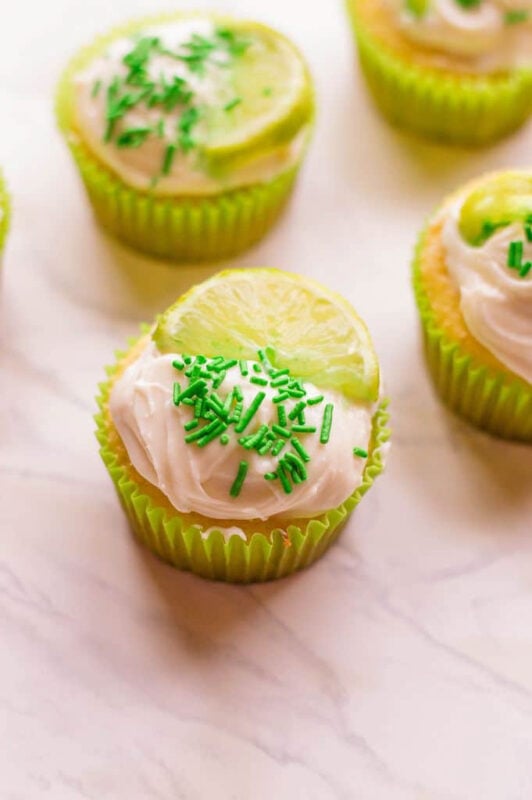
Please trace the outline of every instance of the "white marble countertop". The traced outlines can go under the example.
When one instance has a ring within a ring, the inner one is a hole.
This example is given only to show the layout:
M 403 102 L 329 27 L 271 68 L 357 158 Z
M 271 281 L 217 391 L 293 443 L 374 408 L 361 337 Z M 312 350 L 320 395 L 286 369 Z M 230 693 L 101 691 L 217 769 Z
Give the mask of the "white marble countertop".
M 171 269 L 138 256 L 102 235 L 95 227 L 70 158 L 54 126 L 51 91 L 68 54 L 95 34 L 125 17 L 154 10 L 150 0 L 22 0 L 3 10 L 0 55 L 0 157 L 14 197 L 14 218 L 4 263 L 0 318 L 0 800 L 195 800 L 213 797 L 234 800 L 530 800 L 532 788 L 532 450 L 491 440 L 454 419 L 435 401 L 422 361 L 408 268 L 412 247 L 422 221 L 445 192 L 483 170 L 529 161 L 532 126 L 492 150 L 469 153 L 418 143 L 389 129 L 371 109 L 354 65 L 350 35 L 340 2 L 323 5 L 282 0 L 235 0 L 223 6 L 273 23 L 293 36 L 308 54 L 318 85 L 320 112 L 316 137 L 294 201 L 275 233 L 236 263 L 276 266 L 318 277 L 345 294 L 367 319 L 379 350 L 393 403 L 394 444 L 388 470 L 355 513 L 338 544 L 310 571 L 277 583 L 244 588 L 209 583 L 162 565 L 133 542 L 98 454 L 93 429 L 95 387 L 115 348 L 191 283 L 209 276 L 216 267 Z M 157 8 L 175 8 L 175 2 L 159 0 Z

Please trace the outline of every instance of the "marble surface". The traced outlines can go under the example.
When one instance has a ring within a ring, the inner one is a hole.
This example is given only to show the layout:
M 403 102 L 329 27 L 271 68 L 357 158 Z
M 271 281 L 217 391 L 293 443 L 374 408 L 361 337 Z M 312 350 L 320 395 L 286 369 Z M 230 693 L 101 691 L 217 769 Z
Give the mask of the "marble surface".
M 392 398 L 394 442 L 388 470 L 356 512 L 337 546 L 310 571 L 274 584 L 242 588 L 212 584 L 164 566 L 133 543 L 96 449 L 92 421 L 95 387 L 115 348 L 176 295 L 217 268 L 213 265 L 175 269 L 141 258 L 105 237 L 95 227 L 68 154 L 54 127 L 51 92 L 68 54 L 94 34 L 125 17 L 154 9 L 149 0 L 23 0 L 4 9 L 0 58 L 0 157 L 14 197 L 14 218 L 4 262 L 0 317 L 0 800 L 193 800 L 216 797 L 226 800 L 528 800 L 532 795 L 532 455 L 530 448 L 501 443 L 465 427 L 437 404 L 423 367 L 409 276 L 409 260 L 417 229 L 444 193 L 485 169 L 528 162 L 532 126 L 489 151 L 470 153 L 422 144 L 389 129 L 373 112 L 361 85 L 341 4 L 238 0 L 224 6 L 272 22 L 293 36 L 306 51 L 317 80 L 320 112 L 315 140 L 293 204 L 274 234 L 235 264 L 276 266 L 320 278 L 341 291 L 364 313 L 374 335 Z

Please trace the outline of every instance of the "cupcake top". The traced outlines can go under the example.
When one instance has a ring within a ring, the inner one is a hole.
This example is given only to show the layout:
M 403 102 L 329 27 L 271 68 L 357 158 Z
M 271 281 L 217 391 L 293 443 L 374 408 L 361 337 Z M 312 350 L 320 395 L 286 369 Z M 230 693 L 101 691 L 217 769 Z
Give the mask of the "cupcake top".
M 339 392 L 322 389 L 293 377 L 288 370 L 276 370 L 263 359 L 254 361 L 160 353 L 151 341 L 116 383 L 111 396 L 110 411 L 136 471 L 165 494 L 176 509 L 184 513 L 195 512 L 210 518 L 238 520 L 267 519 L 277 516 L 297 518 L 316 516 L 343 503 L 361 482 L 371 436 L 373 404 L 351 402 Z
M 515 173 L 506 173 L 488 179 L 473 191 L 469 190 L 456 197 L 441 213 L 443 221 L 442 238 L 447 269 L 460 293 L 460 307 L 465 322 L 471 334 L 505 366 L 526 381 L 532 384 L 532 176 Z
M 313 113 L 313 95 L 307 68 L 296 48 L 278 33 L 260 24 L 205 16 L 180 14 L 162 23 L 139 25 L 127 35 L 110 36 L 75 75 L 73 109 L 77 134 L 96 157 L 130 186 L 163 195 L 204 195 L 270 180 L 299 162 L 307 140 Z
M 532 0 L 389 0 L 397 23 L 404 36 L 418 46 L 432 53 L 436 64 L 444 68 L 482 72 L 507 71 L 532 66 Z
M 346 303 L 334 308 L 332 292 L 319 292 L 312 283 L 271 270 L 233 271 L 214 278 L 193 290 L 192 300 L 182 299 L 169 315 L 164 314 L 136 356 L 115 382 L 110 398 L 110 414 L 134 467 L 145 479 L 160 489 L 179 512 L 200 514 L 215 520 L 258 520 L 314 517 L 343 503 L 362 482 L 365 461 L 371 448 L 372 422 L 378 398 L 378 364 L 365 327 Z M 215 331 L 225 311 L 218 311 L 198 336 L 195 331 L 208 304 L 226 302 L 225 313 L 234 320 L 231 330 Z M 251 352 L 253 334 L 261 338 L 272 314 L 270 303 L 276 281 L 282 300 L 276 304 L 277 332 L 272 328 L 268 338 L 273 342 Z M 291 302 L 306 301 L 299 313 L 300 333 L 290 315 Z M 323 343 L 321 352 L 306 353 L 302 347 L 303 338 Z M 274 345 L 276 336 L 286 343 L 286 331 L 291 331 L 288 343 L 289 356 Z M 318 328 L 314 336 L 304 336 L 311 318 Z M 196 353 L 187 353 L 181 345 L 196 342 Z M 242 318 L 236 317 L 234 303 L 241 304 Z M 346 335 L 352 343 L 341 356 Z M 335 336 L 338 355 L 330 349 Z M 314 375 L 314 363 L 323 365 Z M 329 362 L 323 360 L 329 348 Z

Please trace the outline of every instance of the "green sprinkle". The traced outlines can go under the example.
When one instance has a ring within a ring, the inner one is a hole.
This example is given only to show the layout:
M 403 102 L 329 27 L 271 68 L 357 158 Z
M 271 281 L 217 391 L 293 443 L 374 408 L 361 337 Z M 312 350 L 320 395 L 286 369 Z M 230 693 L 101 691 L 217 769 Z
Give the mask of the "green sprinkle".
M 307 425 L 296 424 L 294 425 L 293 425 L 291 430 L 294 432 L 305 433 L 315 433 L 317 429 L 315 426 Z
M 333 412 L 334 408 L 333 404 L 326 404 L 324 411 L 321 430 L 320 435 L 320 443 L 325 444 L 329 441 L 330 434 L 332 423 Z
M 243 403 L 239 400 L 235 406 L 232 413 L 231 418 L 232 423 L 236 423 L 240 420 L 242 412 L 243 407 Z
M 289 420 L 295 420 L 306 407 L 306 403 L 303 401 L 299 401 L 288 415 Z
M 461 6 L 466 9 L 476 8 L 477 7 L 481 4 L 482 0 L 456 0 L 457 3 Z
M 302 460 L 299 456 L 291 453 L 286 453 L 282 460 L 283 465 L 287 467 L 293 473 L 294 471 L 300 476 L 302 480 L 306 480 L 308 476 L 306 469 Z
M 261 391 L 255 397 L 247 410 L 242 416 L 235 428 L 236 432 L 240 433 L 243 432 L 257 411 L 259 407 L 267 395 Z
M 213 431 L 219 427 L 221 421 L 218 419 L 216 419 L 185 437 L 185 442 L 190 443 L 209 435 Z
M 256 433 L 246 438 L 248 444 L 243 446 L 249 446 L 249 448 L 256 449 L 262 445 L 263 441 L 268 430 L 268 425 L 263 424 Z M 240 442 L 244 441 L 241 438 Z
M 224 360 L 222 357 L 221 361 L 215 363 L 211 362 L 211 370 L 215 372 L 219 372 L 226 371 L 238 363 L 236 359 Z
M 102 84 L 102 80 L 97 80 L 94 84 L 92 89 L 91 96 L 93 98 L 95 98 L 98 94 L 100 90 Z
M 279 425 L 284 426 L 282 427 L 286 426 L 287 420 L 287 416 L 285 407 L 282 405 L 278 405 L 277 407 L 278 421 Z
M 181 389 L 179 383 L 175 382 L 173 386 L 173 402 L 175 406 L 179 405 L 180 399 L 180 393 Z
M 507 263 L 508 267 L 515 269 L 519 269 L 521 265 L 523 254 L 524 246 L 522 240 L 515 240 L 510 243 L 508 251 L 508 258 Z
M 192 382 L 179 396 L 179 402 L 182 402 L 184 398 L 190 398 L 200 394 L 203 395 L 207 388 L 207 382 L 203 379 L 199 379 Z
M 275 480 L 278 476 L 276 472 L 269 472 L 263 475 L 266 480 Z
M 311 459 L 311 457 L 297 438 L 293 437 L 290 441 L 291 445 L 301 458 L 303 462 L 309 462 Z
M 230 54 L 234 57 L 239 57 L 244 54 L 251 44 L 250 41 L 228 29 L 217 29 L 216 34 L 217 38 L 221 40 Z
M 247 362 L 243 360 L 239 360 L 239 366 L 242 377 L 246 377 L 248 374 L 248 369 Z
M 258 377 L 259 376 L 254 376 L 250 378 L 250 383 L 261 386 L 265 386 L 269 383 L 266 379 Z
M 532 268 L 532 262 L 529 261 L 522 265 L 522 266 L 520 270 L 519 271 L 519 276 L 522 278 L 526 277 Z
M 229 443 L 230 439 L 228 435 L 224 433 L 220 437 L 220 443 L 225 446 L 226 445 Z
M 314 397 L 307 400 L 307 405 L 312 406 L 318 404 L 322 402 L 324 398 L 323 395 L 319 395 Z
M 272 447 L 272 451 L 271 451 L 273 456 L 277 456 L 281 451 L 284 447 L 286 443 L 286 441 L 282 439 L 278 439 L 273 445 Z
M 177 147 L 173 142 L 167 146 L 164 156 L 162 171 L 163 175 L 168 175 L 170 172 L 174 158 Z
M 239 386 L 235 386 L 233 390 L 234 395 L 237 401 L 243 401 L 243 394 L 241 389 Z
M 504 16 L 504 22 L 508 25 L 512 25 L 527 22 L 531 14 L 526 10 L 518 10 L 516 9 L 507 11 Z
M 233 483 L 229 492 L 231 496 L 236 497 L 240 494 L 242 487 L 248 471 L 248 461 L 241 461 L 238 470 L 237 475 Z
M 184 430 L 189 431 L 197 427 L 199 423 L 198 419 L 192 419 L 184 425 Z
M 287 367 L 282 369 L 276 370 L 272 370 L 271 375 L 272 379 L 278 378 L 278 377 L 286 375 L 289 375 L 290 371 Z
M 259 448 L 258 451 L 259 455 L 263 456 L 267 454 L 272 448 L 273 444 L 272 440 L 267 439 Z
M 150 127 L 141 126 L 139 127 L 133 127 L 126 130 L 119 135 L 116 139 L 116 145 L 120 148 L 130 148 L 132 149 L 140 147 L 145 141 L 152 131 Z
M 226 421 L 229 417 L 234 398 L 235 400 L 233 391 L 232 393 L 228 394 L 223 405 L 223 416 Z
M 206 398 L 205 405 L 210 409 L 216 414 L 220 416 L 224 415 L 224 405 L 220 401 L 218 397 L 214 393 Z
M 289 481 L 289 478 L 286 470 L 282 463 L 279 463 L 278 472 L 278 476 L 281 483 L 283 489 L 286 494 L 290 494 L 292 491 L 292 487 Z
M 176 369 L 181 371 L 183 370 L 185 365 L 184 364 L 183 362 L 176 359 L 172 362 L 172 366 Z
M 205 430 L 204 434 L 198 442 L 198 447 L 204 447 L 226 430 L 228 426 L 224 421 L 220 420 L 215 420 L 216 426 L 212 430 L 207 433 Z
M 255 362 L 253 364 L 253 369 L 255 373 L 262 373 L 262 366 L 259 364 Z
M 235 97 L 229 102 L 224 106 L 224 112 L 228 112 L 232 110 L 240 104 L 242 103 L 242 98 L 240 97 Z
M 284 393 L 281 393 L 273 399 L 273 403 L 275 404 L 283 402 L 291 397 L 290 396 L 287 392 L 282 392 Z
M 283 437 L 284 438 L 289 438 L 290 436 L 290 431 L 287 429 L 279 425 L 275 424 L 274 423 L 271 427 L 273 432 Z
M 532 225 L 529 221 L 525 226 L 525 231 L 526 237 L 528 242 L 532 242 Z
M 357 447 L 353 447 L 353 454 L 358 457 L 363 458 L 367 458 L 368 454 L 367 451 L 362 448 Z
M 273 379 L 272 379 L 270 384 L 272 388 L 276 388 L 287 385 L 290 381 L 289 377 L 284 375 L 285 376 L 280 376 Z
M 273 368 L 270 360 L 270 356 L 274 356 L 275 352 L 273 348 L 269 347 L 263 349 L 262 348 L 257 351 L 260 361 L 265 372 L 271 375 L 273 371 Z
M 224 381 L 226 376 L 226 372 L 224 371 L 218 374 L 216 378 L 213 382 L 213 388 L 219 388 L 219 387 Z

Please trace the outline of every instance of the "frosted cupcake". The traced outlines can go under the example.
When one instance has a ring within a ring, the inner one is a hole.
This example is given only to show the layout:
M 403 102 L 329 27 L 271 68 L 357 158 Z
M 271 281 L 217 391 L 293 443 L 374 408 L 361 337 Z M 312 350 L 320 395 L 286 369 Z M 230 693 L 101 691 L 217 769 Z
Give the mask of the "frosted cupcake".
M 473 145 L 491 142 L 511 132 L 524 122 L 532 111 L 532 5 L 529 0 L 347 0 L 357 40 L 361 65 L 371 91 L 380 109 L 393 123 L 421 134 L 453 143 Z
M 10 204 L 6 186 L 0 171 L 0 264 L 1 261 L 5 240 L 9 226 L 10 212 Z
M 257 23 L 201 14 L 178 13 L 131 23 L 96 41 L 74 58 L 60 81 L 57 102 L 58 121 L 78 166 L 95 213 L 104 227 L 130 245 L 153 255 L 179 261 L 223 258 L 241 251 L 260 239 L 274 222 L 289 197 L 309 140 L 314 110 L 312 85 L 307 68 L 295 45 L 275 31 Z
M 273 269 L 227 271 L 191 289 L 119 358 L 101 392 L 97 433 L 103 458 L 136 536 L 160 557 L 178 567 L 206 577 L 237 582 L 260 581 L 280 577 L 313 563 L 335 539 L 346 519 L 382 469 L 383 449 L 388 438 L 386 406 L 380 399 L 378 363 L 366 327 L 346 300 L 311 281 Z
M 414 268 L 414 286 L 422 323 L 429 368 L 440 396 L 450 408 L 480 428 L 501 437 L 528 442 L 532 442 L 532 173 L 508 172 L 488 176 L 462 190 L 448 200 L 434 217 L 420 238 Z

